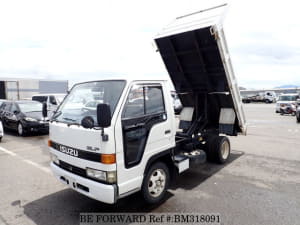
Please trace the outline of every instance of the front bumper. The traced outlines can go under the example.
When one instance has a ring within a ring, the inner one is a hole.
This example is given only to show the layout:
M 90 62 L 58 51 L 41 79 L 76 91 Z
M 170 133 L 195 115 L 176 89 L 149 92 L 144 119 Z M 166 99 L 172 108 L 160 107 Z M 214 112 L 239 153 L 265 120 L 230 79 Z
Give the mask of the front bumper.
M 51 164 L 51 168 L 55 176 L 58 179 L 63 183 L 67 185 L 74 190 L 89 197 L 105 203 L 112 204 L 116 202 L 117 196 L 117 187 L 116 185 L 112 185 L 104 184 L 85 178 L 82 177 L 62 169 L 56 165 L 52 162 Z
M 44 132 L 48 132 L 49 130 L 49 123 L 47 122 L 23 122 L 22 124 L 24 125 L 24 129 L 27 131 L 36 132 L 42 131 Z

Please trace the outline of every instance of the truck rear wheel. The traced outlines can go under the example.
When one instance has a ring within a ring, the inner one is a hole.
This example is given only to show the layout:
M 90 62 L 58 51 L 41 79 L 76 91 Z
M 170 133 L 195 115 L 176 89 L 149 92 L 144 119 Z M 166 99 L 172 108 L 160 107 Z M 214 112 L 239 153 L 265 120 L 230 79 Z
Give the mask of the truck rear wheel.
M 228 159 L 230 155 L 231 148 L 229 139 L 225 136 L 215 136 L 211 138 L 210 139 L 209 141 L 208 158 L 212 161 L 220 164 L 224 164 Z
M 162 162 L 158 162 L 154 164 L 150 167 L 150 168 L 146 173 L 143 181 L 142 188 L 142 194 L 144 199 L 147 203 L 152 204 L 159 203 L 164 197 L 167 189 L 169 185 L 170 178 L 169 171 L 168 167 L 163 163 Z

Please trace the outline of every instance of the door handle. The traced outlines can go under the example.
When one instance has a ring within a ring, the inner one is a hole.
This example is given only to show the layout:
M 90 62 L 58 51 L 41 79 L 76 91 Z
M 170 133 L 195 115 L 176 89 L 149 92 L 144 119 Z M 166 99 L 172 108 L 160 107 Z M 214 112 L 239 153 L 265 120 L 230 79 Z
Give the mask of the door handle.
M 166 129 L 165 134 L 170 134 L 171 132 L 171 130 L 167 130 Z

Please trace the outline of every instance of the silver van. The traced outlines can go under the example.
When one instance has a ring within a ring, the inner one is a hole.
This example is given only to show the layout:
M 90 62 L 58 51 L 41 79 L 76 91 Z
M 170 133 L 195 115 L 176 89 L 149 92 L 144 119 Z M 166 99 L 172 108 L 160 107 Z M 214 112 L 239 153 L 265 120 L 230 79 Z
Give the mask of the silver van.
M 66 95 L 67 94 L 36 94 L 38 95 L 33 95 L 32 98 L 33 101 L 37 101 L 42 103 L 46 102 L 47 104 L 48 110 L 53 111 L 55 111 L 60 104 L 63 100 Z

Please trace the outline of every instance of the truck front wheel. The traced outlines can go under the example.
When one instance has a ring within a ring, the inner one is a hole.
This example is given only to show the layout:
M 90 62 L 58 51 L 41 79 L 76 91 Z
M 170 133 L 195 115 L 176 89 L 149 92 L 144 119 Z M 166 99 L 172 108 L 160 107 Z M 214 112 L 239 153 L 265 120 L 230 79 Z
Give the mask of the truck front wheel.
M 230 149 L 231 151 L 230 143 L 229 139 L 225 136 L 216 136 L 210 139 L 210 140 L 208 152 L 208 156 L 210 160 L 218 163 L 223 164 L 227 161 L 230 155 Z
M 164 197 L 167 189 L 169 185 L 170 177 L 169 170 L 167 166 L 163 163 L 162 162 L 158 162 L 154 164 L 153 164 L 148 171 L 147 171 L 143 181 L 142 188 L 142 194 L 144 199 L 147 203 L 152 204 L 159 203 Z

